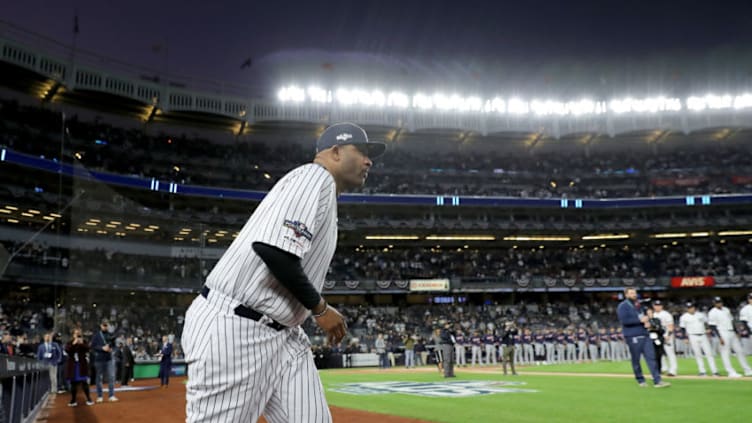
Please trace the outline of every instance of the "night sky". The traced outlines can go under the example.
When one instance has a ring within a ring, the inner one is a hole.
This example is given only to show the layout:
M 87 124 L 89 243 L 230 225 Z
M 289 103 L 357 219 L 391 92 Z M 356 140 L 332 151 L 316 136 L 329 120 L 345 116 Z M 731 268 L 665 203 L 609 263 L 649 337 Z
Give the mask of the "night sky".
M 79 48 L 164 72 L 250 85 L 255 87 L 311 78 L 326 83 L 371 80 L 374 72 L 380 73 L 385 81 L 396 80 L 387 74 L 412 75 L 411 81 L 453 79 L 485 80 L 503 78 L 494 75 L 501 66 L 512 74 L 515 70 L 550 67 L 560 63 L 580 63 L 582 68 L 593 62 L 644 63 L 659 57 L 707 56 L 716 51 L 740 49 L 748 50 L 752 43 L 752 2 L 634 1 L 407 1 L 247 1 L 160 1 L 24 0 L 3 6 L 2 20 L 66 44 L 73 44 L 74 16 L 77 10 L 79 31 L 76 42 Z

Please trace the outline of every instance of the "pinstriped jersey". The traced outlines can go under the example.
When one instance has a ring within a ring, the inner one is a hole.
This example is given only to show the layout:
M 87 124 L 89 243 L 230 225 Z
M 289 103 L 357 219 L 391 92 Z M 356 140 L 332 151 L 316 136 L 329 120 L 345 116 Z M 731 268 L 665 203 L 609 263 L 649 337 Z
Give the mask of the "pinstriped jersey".
M 294 169 L 277 182 L 257 207 L 234 241 L 220 259 L 207 278 L 206 285 L 287 326 L 296 326 L 304 322 L 311 313 L 291 293 L 272 276 L 267 266 L 251 247 L 254 242 L 262 242 L 276 247 L 300 257 L 303 269 L 316 290 L 320 292 L 336 247 L 337 235 L 337 220 L 336 187 L 334 179 L 324 167 L 313 162 Z
M 722 308 L 713 307 L 708 313 L 708 324 L 711 325 L 716 326 L 719 331 L 734 331 L 733 318 L 730 311 L 727 307 L 720 307 Z
M 752 304 L 746 304 L 741 310 L 739 316 L 739 320 L 747 322 L 747 323 L 751 328 L 752 326 Z

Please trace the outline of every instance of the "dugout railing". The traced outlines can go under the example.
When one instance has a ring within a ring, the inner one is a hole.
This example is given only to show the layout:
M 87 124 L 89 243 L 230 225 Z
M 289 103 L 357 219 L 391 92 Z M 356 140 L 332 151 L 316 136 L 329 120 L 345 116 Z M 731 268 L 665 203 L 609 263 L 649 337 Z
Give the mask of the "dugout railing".
M 47 399 L 50 391 L 49 368 L 42 362 L 27 358 L 7 356 L 0 356 L 0 382 L 2 386 L 0 393 L 0 423 L 27 423 L 34 422 L 39 411 Z

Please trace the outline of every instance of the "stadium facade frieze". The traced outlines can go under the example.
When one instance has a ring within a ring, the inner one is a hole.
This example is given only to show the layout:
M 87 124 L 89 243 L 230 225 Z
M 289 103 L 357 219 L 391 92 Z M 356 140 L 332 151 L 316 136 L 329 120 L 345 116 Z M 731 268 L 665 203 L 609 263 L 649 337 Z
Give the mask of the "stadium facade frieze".
M 259 122 L 308 122 L 314 124 L 326 124 L 337 121 L 352 121 L 360 124 L 396 128 L 412 131 L 452 128 L 484 135 L 507 132 L 535 132 L 559 138 L 570 134 L 598 132 L 612 136 L 640 130 L 660 129 L 689 133 L 708 128 L 734 126 L 748 126 L 752 112 L 752 95 L 740 92 L 678 98 L 656 97 L 612 99 L 574 99 L 564 102 L 550 100 L 484 99 L 466 97 L 459 100 L 437 93 L 430 95 L 415 94 L 404 106 L 390 107 L 390 102 L 371 101 L 380 97 L 372 93 L 349 92 L 345 99 L 339 89 L 334 94 L 338 101 L 310 102 L 248 97 L 248 87 L 170 75 L 146 75 L 143 68 L 96 55 L 67 46 L 41 42 L 16 28 L 5 25 L 0 41 L 0 63 L 23 70 L 41 81 L 41 91 L 35 94 L 46 101 L 84 93 L 91 93 L 122 99 L 122 104 L 139 104 L 145 119 L 151 119 L 154 115 L 179 117 L 188 114 L 200 114 L 244 128 Z M 311 98 L 310 87 L 303 94 Z
M 698 195 L 645 198 L 574 199 L 564 198 L 532 198 L 426 195 L 379 194 L 345 194 L 340 197 L 340 203 L 355 205 L 416 206 L 439 207 L 495 207 L 574 210 L 583 209 L 613 209 L 675 207 L 699 207 L 715 205 L 731 206 L 752 204 L 752 194 L 734 194 Z M 33 169 L 106 184 L 175 195 L 194 196 L 221 199 L 260 202 L 267 192 L 191 185 L 161 180 L 89 170 L 53 160 L 21 153 L 8 148 L 1 148 L 0 153 L 0 165 L 11 164 Z

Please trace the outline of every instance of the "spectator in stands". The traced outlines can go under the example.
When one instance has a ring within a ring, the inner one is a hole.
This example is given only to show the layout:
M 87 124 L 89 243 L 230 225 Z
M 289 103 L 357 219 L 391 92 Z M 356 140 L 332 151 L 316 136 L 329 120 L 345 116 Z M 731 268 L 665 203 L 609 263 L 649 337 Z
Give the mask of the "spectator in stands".
M 12 337 L 10 333 L 6 331 L 2 335 L 2 339 L 0 342 L 0 354 L 11 356 L 14 356 L 15 350 L 13 343 Z

